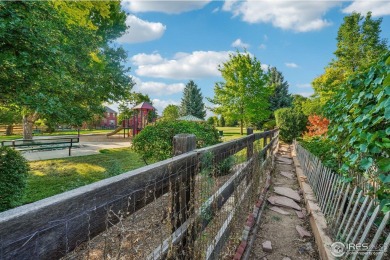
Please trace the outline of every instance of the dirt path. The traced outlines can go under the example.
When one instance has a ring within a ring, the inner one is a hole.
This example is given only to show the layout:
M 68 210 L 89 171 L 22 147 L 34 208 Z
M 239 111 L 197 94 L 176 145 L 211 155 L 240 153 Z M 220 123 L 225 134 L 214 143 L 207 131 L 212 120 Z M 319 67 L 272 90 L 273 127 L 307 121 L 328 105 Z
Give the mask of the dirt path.
M 304 209 L 305 207 L 302 196 L 299 195 L 299 186 L 295 172 L 294 164 L 292 160 L 290 147 L 287 145 L 281 145 L 278 153 L 276 157 L 275 169 L 272 176 L 272 184 L 268 197 L 267 205 L 262 215 L 259 229 L 250 255 L 250 259 L 273 259 L 277 260 L 300 259 L 319 259 L 315 242 L 305 210 L 299 211 L 290 207 L 280 206 L 281 202 L 286 200 L 295 207 Z M 297 230 L 298 225 L 308 232 L 310 236 L 301 237 Z M 263 243 L 267 241 L 271 241 L 272 250 L 263 249 Z M 294 197 L 296 201 L 301 197 L 300 201 L 295 204 L 286 198 L 285 194 Z M 280 205 L 273 205 L 268 201 L 274 198 L 278 198 L 273 202 Z M 283 214 L 273 211 L 272 209 L 281 210 L 285 213 Z M 284 195 L 275 193 L 275 187 L 279 187 L 276 191 L 284 193 Z M 289 190 L 291 195 L 284 192 L 290 188 L 295 191 Z M 303 214 L 303 216 L 298 217 L 298 214 Z

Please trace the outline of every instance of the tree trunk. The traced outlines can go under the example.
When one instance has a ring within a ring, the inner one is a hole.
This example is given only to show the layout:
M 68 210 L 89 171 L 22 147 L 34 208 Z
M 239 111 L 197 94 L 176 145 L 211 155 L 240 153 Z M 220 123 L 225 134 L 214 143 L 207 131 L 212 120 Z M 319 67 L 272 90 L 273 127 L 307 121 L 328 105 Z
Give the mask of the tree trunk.
M 23 126 L 23 139 L 26 140 L 32 140 L 33 138 L 33 125 L 35 121 L 36 121 L 38 117 L 37 113 L 33 113 L 35 114 L 25 115 L 23 117 L 23 122 L 22 120 Z
M 8 136 L 13 134 L 13 124 L 9 124 L 11 125 L 7 125 L 6 131 L 6 135 Z

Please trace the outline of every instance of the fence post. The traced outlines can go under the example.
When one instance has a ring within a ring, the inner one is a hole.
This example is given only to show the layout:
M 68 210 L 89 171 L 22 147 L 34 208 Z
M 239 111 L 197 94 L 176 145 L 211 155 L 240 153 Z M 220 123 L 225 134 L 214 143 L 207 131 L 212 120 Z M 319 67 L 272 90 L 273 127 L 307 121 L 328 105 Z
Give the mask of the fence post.
M 176 177 L 172 182 L 172 187 L 171 216 L 172 232 L 174 232 L 187 220 L 195 213 L 194 209 L 195 187 L 195 173 L 197 166 L 196 162 L 190 161 L 183 174 Z M 196 146 L 196 136 L 192 134 L 179 134 L 174 136 L 173 142 L 174 156 L 175 156 L 195 150 Z M 176 256 L 182 259 L 190 259 L 191 253 L 193 248 L 194 236 L 194 226 L 187 228 L 187 232 L 183 237 L 181 244 L 177 246 Z
M 248 160 L 252 157 L 253 153 L 253 140 L 254 142 L 253 138 L 249 138 L 247 142 L 248 142 L 247 145 L 247 160 Z M 251 127 L 247 128 L 247 135 L 252 135 L 253 133 L 253 128 L 249 128 Z

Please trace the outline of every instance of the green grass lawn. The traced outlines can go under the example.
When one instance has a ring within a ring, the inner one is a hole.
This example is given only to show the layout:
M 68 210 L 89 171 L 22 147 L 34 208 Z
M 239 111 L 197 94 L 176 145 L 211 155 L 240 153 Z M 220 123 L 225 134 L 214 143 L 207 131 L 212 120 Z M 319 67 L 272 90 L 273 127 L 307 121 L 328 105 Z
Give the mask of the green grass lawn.
M 78 134 L 77 130 L 71 130 L 67 131 L 58 131 L 51 133 L 34 134 L 34 136 L 42 136 L 40 137 L 46 136 L 50 137 L 51 136 L 73 135 L 77 135 Z M 80 134 L 103 134 L 108 133 L 113 131 L 113 129 L 109 129 L 107 130 L 103 129 L 101 130 L 80 130 Z M 12 135 L 10 136 L 0 135 L 0 142 L 3 141 L 9 140 L 20 139 L 24 137 L 21 135 Z
M 45 198 L 88 184 L 110 177 L 117 175 L 124 172 L 145 166 L 145 164 L 142 160 L 139 155 L 134 152 L 129 148 L 121 148 L 117 149 L 101 150 L 100 154 L 86 156 L 30 162 L 30 172 L 27 181 L 27 186 L 23 204 L 30 203 Z
M 220 131 L 224 131 L 223 132 L 222 142 L 223 140 L 224 142 L 239 138 L 246 136 L 246 128 L 243 129 L 243 135 L 240 135 L 240 127 L 218 127 L 216 128 Z M 259 130 L 254 130 L 254 132 L 262 132 Z

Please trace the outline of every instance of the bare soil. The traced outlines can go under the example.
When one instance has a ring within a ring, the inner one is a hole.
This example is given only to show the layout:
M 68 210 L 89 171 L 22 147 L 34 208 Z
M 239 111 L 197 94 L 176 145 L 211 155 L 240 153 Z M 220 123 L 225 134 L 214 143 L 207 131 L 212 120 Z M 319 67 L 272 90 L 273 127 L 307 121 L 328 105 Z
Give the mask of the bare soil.
M 272 205 L 267 202 L 267 206 L 262 215 L 259 229 L 250 255 L 250 259 L 270 259 L 281 260 L 286 257 L 293 259 L 319 259 L 318 252 L 310 226 L 308 217 L 306 215 L 303 219 L 299 219 L 294 209 L 283 207 L 279 207 L 291 214 L 289 215 L 283 215 L 269 209 Z M 277 186 L 282 187 L 288 187 L 299 191 L 299 185 L 296 176 L 293 163 L 291 165 L 280 163 L 276 160 L 275 169 L 272 176 L 272 185 L 270 189 L 269 196 L 274 195 L 278 195 L 273 193 L 273 187 Z M 283 157 L 292 158 L 289 145 L 282 144 L 276 157 Z M 296 229 L 296 225 L 299 225 L 306 229 L 313 236 L 301 238 Z M 268 240 L 272 243 L 272 252 L 264 252 L 262 248 L 262 243 Z M 280 171 L 292 172 L 295 178 L 289 179 L 281 175 Z M 302 198 L 300 205 L 302 208 L 306 208 Z

